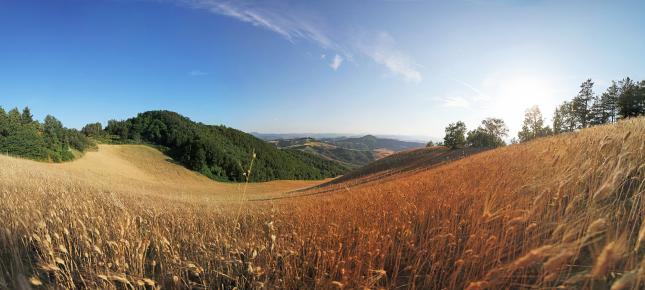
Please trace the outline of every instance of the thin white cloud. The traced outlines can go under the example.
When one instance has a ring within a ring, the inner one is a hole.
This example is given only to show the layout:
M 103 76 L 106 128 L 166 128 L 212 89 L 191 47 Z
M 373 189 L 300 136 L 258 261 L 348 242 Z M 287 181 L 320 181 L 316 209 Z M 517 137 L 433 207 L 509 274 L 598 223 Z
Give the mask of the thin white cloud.
M 207 10 L 213 13 L 230 17 L 271 31 L 281 35 L 290 41 L 294 42 L 299 39 L 309 40 L 326 49 L 334 49 L 336 45 L 319 26 L 314 20 L 308 19 L 299 13 L 292 13 L 285 11 L 286 7 L 273 7 L 264 2 L 251 2 L 242 0 L 234 1 L 212 0 L 178 0 L 182 3 L 194 8 Z
M 383 65 L 391 72 L 402 77 L 408 81 L 417 82 L 423 81 L 421 73 L 417 70 L 417 66 L 411 58 L 396 47 L 396 43 L 392 37 L 386 32 L 379 33 L 375 39 L 363 40 L 357 44 L 358 49 L 376 62 Z
M 460 97 L 446 97 L 444 98 L 440 98 L 440 102 L 441 101 L 443 106 L 446 107 L 461 108 L 465 108 L 470 106 L 470 100 L 469 102 L 466 98 Z
M 402 77 L 406 80 L 417 83 L 422 80 L 421 74 L 417 69 L 418 65 L 407 55 L 397 48 L 394 39 L 386 32 L 380 33 L 370 39 L 353 46 L 344 46 L 333 40 L 326 31 L 316 17 L 282 6 L 276 6 L 276 2 L 241 0 L 173 0 L 194 9 L 203 9 L 215 14 L 230 17 L 249 24 L 277 33 L 291 42 L 302 40 L 311 42 L 326 50 L 334 51 L 336 55 L 329 66 L 336 71 L 345 60 L 354 62 L 353 52 L 357 52 L 384 66 L 392 73 Z M 325 59 L 324 53 L 320 58 Z
M 189 72 L 189 75 L 192 76 L 203 76 L 208 74 L 208 73 L 198 70 L 193 70 Z
M 337 53 L 330 64 L 330 67 L 334 70 L 336 71 L 341 65 L 344 59 L 339 55 Z

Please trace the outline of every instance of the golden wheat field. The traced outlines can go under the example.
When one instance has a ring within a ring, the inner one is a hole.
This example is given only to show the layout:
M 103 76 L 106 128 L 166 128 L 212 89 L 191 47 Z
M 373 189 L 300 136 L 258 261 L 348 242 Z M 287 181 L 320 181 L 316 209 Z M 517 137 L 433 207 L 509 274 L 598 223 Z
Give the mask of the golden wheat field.
M 0 289 L 56 288 L 107 289 L 356 289 L 471 289 L 532 288 L 635 289 L 645 287 L 645 206 L 645 119 L 638 118 L 479 153 L 451 163 L 370 179 L 366 182 L 348 181 L 294 193 L 289 191 L 319 184 L 303 182 L 280 182 L 250 185 L 244 195 L 243 185 L 215 183 L 166 161 L 164 156 L 152 149 L 133 146 L 104 146 L 74 162 L 55 166 L 0 156 Z

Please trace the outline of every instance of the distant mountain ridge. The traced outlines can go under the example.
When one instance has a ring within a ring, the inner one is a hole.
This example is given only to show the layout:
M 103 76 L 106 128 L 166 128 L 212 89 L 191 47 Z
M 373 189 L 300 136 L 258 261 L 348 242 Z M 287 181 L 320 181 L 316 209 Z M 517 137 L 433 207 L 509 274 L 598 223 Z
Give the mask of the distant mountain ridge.
M 357 138 L 372 135 L 378 138 L 399 140 L 400 141 L 420 143 L 426 143 L 430 140 L 438 140 L 441 138 L 428 138 L 427 136 L 415 135 L 403 135 L 381 134 L 371 134 L 367 133 L 361 134 L 333 133 L 270 133 L 250 132 L 250 134 L 260 139 L 267 141 L 282 139 L 298 139 L 303 138 L 326 139 Z
M 404 141 L 386 138 L 380 138 L 373 135 L 364 135 L 366 136 L 351 138 L 340 138 L 322 139 L 322 141 L 330 143 L 346 149 L 365 150 L 372 150 L 384 148 L 396 152 L 414 148 L 424 147 L 425 143 Z

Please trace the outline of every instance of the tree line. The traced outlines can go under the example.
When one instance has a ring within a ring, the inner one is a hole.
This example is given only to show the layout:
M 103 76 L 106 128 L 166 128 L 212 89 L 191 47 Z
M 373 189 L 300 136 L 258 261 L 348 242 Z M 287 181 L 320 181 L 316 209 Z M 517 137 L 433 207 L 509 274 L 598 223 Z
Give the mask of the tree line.
M 613 81 L 606 91 L 599 95 L 594 92 L 594 82 L 590 79 L 585 80 L 580 86 L 579 93 L 569 101 L 565 101 L 556 108 L 553 115 L 552 124 L 548 125 L 539 108 L 534 106 L 526 110 L 521 130 L 516 138 L 511 139 L 512 143 L 529 141 L 541 137 L 573 131 L 597 125 L 613 123 L 623 119 L 645 115 L 645 80 L 638 82 L 626 78 L 619 81 Z M 428 142 L 428 146 L 443 145 L 452 148 L 473 147 L 492 148 L 506 145 L 503 138 L 508 136 L 508 130 L 503 120 L 494 118 L 488 118 L 476 129 L 467 132 L 466 125 L 460 121 L 449 124 L 446 128 L 443 143 Z
M 20 157 L 42 161 L 59 162 L 71 160 L 75 158 L 73 150 L 83 152 L 95 146 L 94 142 L 76 129 L 65 128 L 60 121 L 51 115 L 47 115 L 42 123 L 34 119 L 30 110 L 27 106 L 21 112 L 18 108 L 14 108 L 7 112 L 0 106 L 0 153 Z

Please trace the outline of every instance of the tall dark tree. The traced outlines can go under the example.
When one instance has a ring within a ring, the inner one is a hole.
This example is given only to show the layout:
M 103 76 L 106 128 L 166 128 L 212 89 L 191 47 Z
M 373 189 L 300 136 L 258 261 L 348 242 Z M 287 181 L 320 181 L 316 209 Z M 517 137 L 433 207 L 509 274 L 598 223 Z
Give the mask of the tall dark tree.
M 595 95 L 594 95 L 590 109 L 589 120 L 589 125 L 595 125 L 604 124 L 608 122 L 608 117 L 605 113 L 604 104 L 603 105 L 601 96 Z
M 597 125 L 601 124 L 612 123 L 616 121 L 617 116 L 618 112 L 617 102 L 620 94 L 620 90 L 616 82 L 612 80 L 612 85 L 608 87 L 606 91 L 600 96 L 595 95 L 593 98 L 593 103 L 590 109 L 589 125 Z
M 620 89 L 616 81 L 612 81 L 612 83 L 602 95 L 600 99 L 601 107 L 603 110 L 603 114 L 604 114 L 602 119 L 606 121 L 606 123 L 611 123 L 616 122 L 619 113 L 618 106 L 618 100 L 620 93 Z
M 590 79 L 588 79 L 581 84 L 579 93 L 572 101 L 572 107 L 573 111 L 577 124 L 577 128 L 585 128 L 589 126 L 591 117 L 591 106 L 593 102 L 594 97 L 593 88 L 594 82 Z
M 466 144 L 466 139 L 465 135 L 466 131 L 466 125 L 461 121 L 457 121 L 459 122 L 452 123 L 447 126 L 445 130 L 444 145 L 451 148 L 463 148 Z
M 618 100 L 619 114 L 622 118 L 626 118 L 638 116 L 645 115 L 645 81 L 642 81 L 638 84 L 634 82 L 628 77 L 620 82 L 621 86 L 620 93 Z
M 21 116 L 21 120 L 22 124 L 29 124 L 33 122 L 33 116 L 29 108 L 30 107 L 25 107 L 22 112 Z

